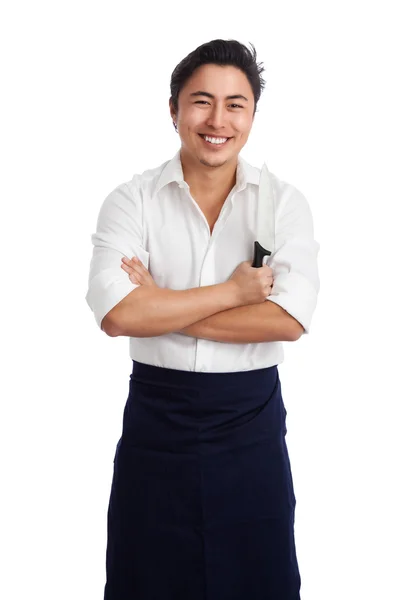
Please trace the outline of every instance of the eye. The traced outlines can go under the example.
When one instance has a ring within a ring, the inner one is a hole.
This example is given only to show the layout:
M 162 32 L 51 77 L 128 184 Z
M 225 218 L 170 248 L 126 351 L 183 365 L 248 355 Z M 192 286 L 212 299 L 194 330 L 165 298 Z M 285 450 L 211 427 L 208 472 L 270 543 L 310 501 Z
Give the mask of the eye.
M 233 107 L 243 108 L 243 106 L 242 105 L 234 104 L 229 105 Z M 199 101 L 194 102 L 197 103 L 203 103 L 210 104 L 207 101 L 201 100 Z

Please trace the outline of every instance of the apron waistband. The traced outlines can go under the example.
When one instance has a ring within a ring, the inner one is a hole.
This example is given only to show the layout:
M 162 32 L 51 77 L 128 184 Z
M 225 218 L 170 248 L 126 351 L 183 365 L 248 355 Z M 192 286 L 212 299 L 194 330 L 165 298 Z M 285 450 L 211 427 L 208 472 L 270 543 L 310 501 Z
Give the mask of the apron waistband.
M 203 372 L 180 370 L 146 364 L 133 360 L 133 365 L 131 379 L 145 383 L 155 383 L 172 387 L 177 386 L 200 388 L 221 388 L 235 386 L 240 388 L 245 387 L 270 387 L 271 382 L 275 381 L 277 376 L 277 365 L 265 368 L 245 371 L 227 372 Z

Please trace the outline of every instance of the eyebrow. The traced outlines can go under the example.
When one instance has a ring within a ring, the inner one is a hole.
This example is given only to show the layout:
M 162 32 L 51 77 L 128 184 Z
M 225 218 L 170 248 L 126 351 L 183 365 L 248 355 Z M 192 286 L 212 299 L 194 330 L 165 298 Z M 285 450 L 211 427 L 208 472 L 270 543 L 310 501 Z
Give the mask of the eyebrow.
M 203 91 L 197 91 L 190 94 L 190 97 L 203 96 L 209 97 L 210 98 L 215 99 L 215 96 L 207 92 Z M 241 99 L 247 101 L 249 100 L 244 96 L 240 94 L 236 94 L 234 95 L 230 95 L 225 98 L 226 100 L 235 99 Z

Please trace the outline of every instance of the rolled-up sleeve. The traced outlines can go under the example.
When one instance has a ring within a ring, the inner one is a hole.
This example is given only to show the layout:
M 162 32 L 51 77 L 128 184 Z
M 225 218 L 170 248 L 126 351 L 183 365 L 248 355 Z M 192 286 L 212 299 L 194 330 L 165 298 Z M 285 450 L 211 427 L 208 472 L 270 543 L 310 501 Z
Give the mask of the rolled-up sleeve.
M 93 250 L 89 271 L 88 288 L 85 298 L 87 303 L 93 312 L 96 322 L 100 329 L 102 321 L 106 314 L 125 297 L 138 286 L 130 281 L 128 274 L 121 267 L 122 257 L 131 258 L 136 255 L 148 269 L 149 254 L 142 246 L 143 233 L 142 218 L 142 199 L 140 189 L 133 179 L 131 182 L 122 184 L 107 196 L 100 209 L 97 221 L 96 232 L 91 235 Z
M 320 284 L 317 259 L 319 253 L 320 245 L 314 238 L 313 219 L 309 205 L 303 194 L 296 188 L 288 184 L 282 184 L 280 190 L 280 199 L 276 206 L 275 249 L 268 262 L 269 266 L 273 269 L 274 283 L 271 293 L 267 299 L 279 305 L 299 322 L 304 328 L 306 335 L 310 330 L 312 317 L 316 307 Z

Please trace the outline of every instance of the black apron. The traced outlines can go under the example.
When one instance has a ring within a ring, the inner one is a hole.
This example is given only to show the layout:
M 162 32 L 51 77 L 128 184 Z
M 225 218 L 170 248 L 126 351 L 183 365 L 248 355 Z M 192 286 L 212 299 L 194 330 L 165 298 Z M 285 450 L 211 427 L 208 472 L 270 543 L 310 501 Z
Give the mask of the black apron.
M 108 508 L 105 600 L 300 600 L 300 576 L 296 554 L 294 534 L 295 495 L 286 441 L 286 414 L 277 366 L 257 370 L 222 373 L 184 371 L 157 367 L 133 361 L 128 397 L 123 414 L 123 431 L 116 450 L 110 499 Z

